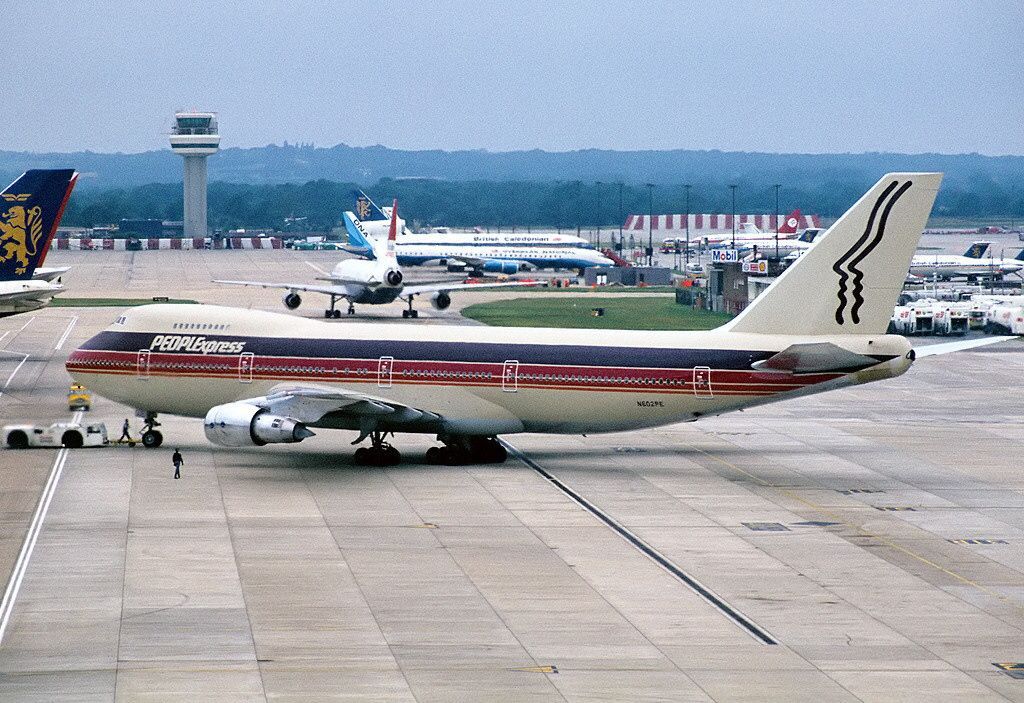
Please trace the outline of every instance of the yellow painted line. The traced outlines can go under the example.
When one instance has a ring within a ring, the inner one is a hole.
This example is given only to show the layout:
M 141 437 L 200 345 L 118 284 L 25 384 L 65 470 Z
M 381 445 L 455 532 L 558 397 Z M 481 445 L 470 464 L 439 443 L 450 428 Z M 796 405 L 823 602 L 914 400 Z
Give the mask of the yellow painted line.
M 962 583 L 973 587 L 1023 612 L 1024 606 L 997 592 L 969 578 L 947 568 L 887 538 L 864 529 L 845 520 L 842 515 L 803 497 L 788 489 L 775 485 L 719 456 L 693 445 L 687 445 L 698 452 L 752 479 L 761 485 L 770 488 L 827 516 L 833 521 L 837 522 L 858 532 L 863 536 L 873 539 L 922 563 Z
M 525 667 L 513 668 L 512 671 L 517 671 L 530 673 L 559 674 L 557 667 L 554 665 L 545 665 L 543 666 Z

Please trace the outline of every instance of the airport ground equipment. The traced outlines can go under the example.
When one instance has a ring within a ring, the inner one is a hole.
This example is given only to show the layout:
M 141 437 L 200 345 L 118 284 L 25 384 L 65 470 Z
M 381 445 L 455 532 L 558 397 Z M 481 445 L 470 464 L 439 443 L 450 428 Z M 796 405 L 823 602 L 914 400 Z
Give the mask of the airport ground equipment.
M 1005 334 L 1024 335 L 1024 307 L 1011 305 L 993 305 L 989 311 L 985 331 L 991 334 L 1001 335 Z
M 68 406 L 69 410 L 89 410 L 91 406 L 92 395 L 83 385 L 76 383 L 72 383 L 68 393 Z
M 105 424 L 101 422 L 84 424 L 75 422 L 63 421 L 48 425 L 26 424 L 15 424 L 3 426 L 2 433 L 5 447 L 13 449 L 48 447 L 61 447 L 74 448 L 103 446 L 109 442 Z

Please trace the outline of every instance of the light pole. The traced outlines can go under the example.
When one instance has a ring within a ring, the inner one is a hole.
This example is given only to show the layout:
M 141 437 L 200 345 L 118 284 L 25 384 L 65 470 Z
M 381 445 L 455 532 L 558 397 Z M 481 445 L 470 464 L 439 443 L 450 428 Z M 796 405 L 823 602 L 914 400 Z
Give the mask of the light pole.
M 776 260 L 779 260 L 779 196 L 780 184 L 774 184 L 775 194 L 775 252 Z
M 689 224 L 690 208 L 690 196 L 691 184 L 684 184 L 685 194 L 685 232 L 686 243 L 685 256 L 685 264 L 688 268 L 690 249 L 690 228 Z
M 596 189 L 596 207 L 597 233 L 596 231 L 597 247 L 599 252 L 601 249 L 601 214 L 602 210 L 601 205 L 601 186 L 603 185 L 601 181 L 596 181 L 595 185 Z
M 649 192 L 649 208 L 648 231 L 647 260 L 647 264 L 649 267 L 653 265 L 653 238 L 652 234 L 653 220 L 653 193 L 654 183 L 647 183 L 646 186 Z
M 736 223 L 736 191 L 737 185 L 733 184 L 728 186 L 731 190 L 731 200 L 732 204 L 731 209 L 732 235 L 731 249 L 735 249 Z
M 618 206 L 619 236 L 617 248 L 619 254 L 621 257 L 623 246 L 623 230 L 622 232 L 623 224 L 623 192 L 624 184 L 619 181 L 619 201 Z

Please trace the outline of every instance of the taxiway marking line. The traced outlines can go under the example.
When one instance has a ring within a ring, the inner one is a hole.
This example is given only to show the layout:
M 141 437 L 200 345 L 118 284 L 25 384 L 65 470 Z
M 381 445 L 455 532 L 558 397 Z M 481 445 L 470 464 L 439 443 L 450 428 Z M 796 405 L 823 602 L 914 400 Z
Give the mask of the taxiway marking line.
M 0 397 L 3 396 L 14 377 L 27 361 L 30 357 L 30 354 L 18 352 L 11 352 L 4 350 L 0 350 L 1 353 L 11 354 L 21 356 L 23 357 L 21 361 L 11 373 L 1 389 L 0 387 Z
M 13 608 L 34 549 L 68 457 L 69 450 L 63 447 L 57 454 L 19 554 L 3 597 L 0 601 L 0 644 L 1 646 Z M 78 410 L 72 418 L 73 422 L 80 422 L 84 411 Z
M 305 264 L 324 276 L 328 276 L 328 273 L 321 268 L 315 264 L 309 261 L 304 261 Z
M 765 645 L 778 645 L 778 640 L 731 605 L 723 598 L 681 568 L 645 541 L 542 467 L 505 440 L 500 440 L 509 452 L 548 481 L 584 509 L 611 529 L 626 541 L 685 585 L 698 596 L 755 639 Z
M 6 331 L 1 335 L 0 336 L 0 343 L 2 343 L 5 338 L 10 334 L 10 330 Z
M 36 318 L 37 317 L 33 316 L 19 329 L 19 333 L 28 327 Z
M 997 599 L 1018 610 L 1024 611 L 1024 605 L 1019 604 L 1004 595 L 985 586 L 903 546 L 879 534 L 864 529 L 851 523 L 838 513 L 804 498 L 790 490 L 772 483 L 712 453 L 693 445 L 686 445 L 692 449 L 752 479 L 764 487 L 770 488 L 804 505 L 857 532 L 861 535 L 877 541 L 964 584 L 971 586 Z
M 63 334 L 54 348 L 54 350 L 61 350 L 68 338 L 78 320 L 78 316 L 71 317 L 72 318 Z

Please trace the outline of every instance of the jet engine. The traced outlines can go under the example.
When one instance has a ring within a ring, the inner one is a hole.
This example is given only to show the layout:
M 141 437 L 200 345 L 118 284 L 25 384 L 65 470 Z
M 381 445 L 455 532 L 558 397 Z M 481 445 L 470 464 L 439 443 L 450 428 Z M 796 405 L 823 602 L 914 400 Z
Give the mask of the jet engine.
M 294 419 L 275 415 L 262 408 L 243 402 L 234 402 L 213 407 L 208 412 L 204 421 L 204 431 L 207 438 L 212 443 L 229 447 L 262 446 L 269 443 L 294 443 L 315 435 L 304 424 Z
M 482 269 L 484 272 L 506 274 L 516 274 L 519 270 L 519 263 L 512 261 L 491 260 L 484 262 Z
M 451 303 L 450 295 L 444 291 L 437 291 L 431 297 L 431 304 L 434 309 L 441 310 L 447 309 Z
M 385 279 L 389 286 L 396 287 L 402 284 L 403 279 L 403 275 L 401 271 L 396 269 L 389 269 L 386 274 Z
M 283 302 L 286 307 L 291 310 L 297 309 L 301 305 L 302 299 L 298 293 L 294 292 L 288 292 L 283 297 Z

